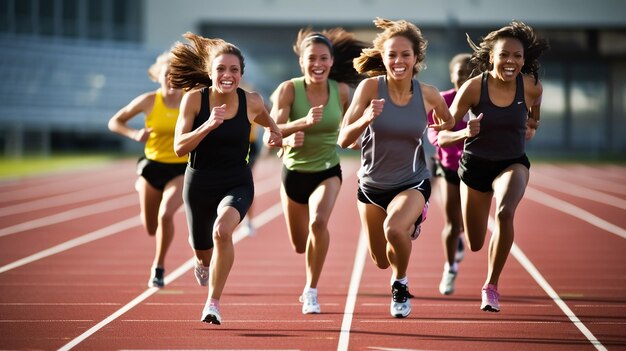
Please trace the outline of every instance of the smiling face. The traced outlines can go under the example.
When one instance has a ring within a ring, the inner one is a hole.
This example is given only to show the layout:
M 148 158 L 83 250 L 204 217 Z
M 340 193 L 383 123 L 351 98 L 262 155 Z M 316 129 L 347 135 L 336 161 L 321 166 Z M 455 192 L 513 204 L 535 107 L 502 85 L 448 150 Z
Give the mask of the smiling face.
M 235 54 L 223 54 L 218 56 L 213 60 L 210 78 L 212 79 L 214 88 L 221 93 L 226 93 L 234 91 L 238 87 L 242 77 L 240 60 Z
M 414 51 L 412 42 L 407 38 L 403 36 L 396 36 L 386 40 L 383 45 L 383 51 L 382 55 L 383 59 L 383 63 L 387 71 L 388 77 L 395 80 L 400 80 L 408 77 L 412 78 L 414 74 L 414 67 L 417 61 Z
M 299 60 L 300 61 L 300 65 L 306 80 L 309 83 L 318 83 L 325 82 L 328 78 L 333 63 L 333 59 L 329 48 L 325 44 L 319 43 L 312 43 L 304 48 Z
M 493 65 L 492 73 L 494 71 L 496 78 L 506 81 L 513 80 L 520 72 L 524 64 L 524 49 L 522 44 L 518 39 L 510 38 L 501 38 L 496 41 L 491 54 L 490 61 Z

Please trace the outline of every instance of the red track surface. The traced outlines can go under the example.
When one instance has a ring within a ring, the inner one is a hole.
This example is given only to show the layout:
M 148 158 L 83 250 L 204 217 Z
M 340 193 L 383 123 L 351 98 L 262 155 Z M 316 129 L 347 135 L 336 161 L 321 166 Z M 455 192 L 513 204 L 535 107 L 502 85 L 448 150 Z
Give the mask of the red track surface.
M 516 243 L 500 281 L 501 313 L 480 312 L 480 290 L 486 274 L 486 247 L 478 253 L 467 252 L 461 265 L 455 294 L 445 297 L 437 292 L 443 264 L 441 241 L 442 217 L 437 196 L 433 196 L 431 209 L 420 238 L 414 242 L 409 274 L 413 311 L 408 319 L 394 319 L 389 315 L 390 271 L 376 269 L 359 239 L 360 227 L 356 206 L 356 160 L 343 160 L 344 184 L 331 220 L 331 246 L 319 288 L 322 315 L 301 315 L 298 297 L 304 284 L 304 258 L 291 250 L 279 204 L 280 163 L 274 159 L 260 159 L 255 170 L 256 190 L 254 209 L 257 235 L 237 239 L 235 263 L 221 301 L 223 322 L 220 327 L 199 322 L 208 290 L 198 286 L 189 267 L 192 253 L 187 243 L 187 230 L 183 212 L 176 215 L 177 234 L 166 262 L 167 286 L 162 290 L 146 288 L 155 240 L 147 236 L 139 225 L 137 196 L 133 193 L 134 161 L 112 163 L 104 167 L 26 179 L 0 182 L 0 349 L 55 349 L 96 350 L 102 349 L 313 350 L 626 350 L 626 166 L 534 165 L 531 171 L 531 183 L 516 216 Z

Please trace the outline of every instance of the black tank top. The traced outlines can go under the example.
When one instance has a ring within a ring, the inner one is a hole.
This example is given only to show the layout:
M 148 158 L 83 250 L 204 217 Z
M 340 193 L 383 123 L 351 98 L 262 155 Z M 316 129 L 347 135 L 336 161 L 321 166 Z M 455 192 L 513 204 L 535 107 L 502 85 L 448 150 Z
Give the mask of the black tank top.
M 516 79 L 516 93 L 513 101 L 508 107 L 500 107 L 493 104 L 489 97 L 486 71 L 482 77 L 480 100 L 478 104 L 471 109 L 476 116 L 483 112 L 483 117 L 480 123 L 480 132 L 476 137 L 465 139 L 465 152 L 480 158 L 491 160 L 503 160 L 521 157 L 525 151 L 525 134 L 528 109 L 525 102 L 524 93 L 523 77 L 519 73 Z
M 189 161 L 189 166 L 194 169 L 201 170 L 228 170 L 244 168 L 247 166 L 247 157 L 250 143 L 249 138 L 251 126 L 247 114 L 247 103 L 245 93 L 242 89 L 237 88 L 238 100 L 238 109 L 236 115 L 231 119 L 225 119 L 221 125 L 209 133 L 190 154 Z M 194 121 L 193 130 L 197 129 L 201 124 L 208 120 L 211 112 L 209 101 L 209 92 L 207 87 L 201 90 L 202 97 L 200 110 Z

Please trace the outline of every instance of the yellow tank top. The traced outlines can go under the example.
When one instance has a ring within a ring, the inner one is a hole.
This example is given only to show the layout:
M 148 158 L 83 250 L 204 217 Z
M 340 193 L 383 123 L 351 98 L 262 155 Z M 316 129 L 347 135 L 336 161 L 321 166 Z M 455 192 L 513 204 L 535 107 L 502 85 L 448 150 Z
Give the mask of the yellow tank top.
M 158 89 L 156 93 L 153 107 L 151 113 L 146 116 L 145 124 L 147 128 L 153 129 L 146 143 L 144 150 L 146 158 L 155 161 L 165 163 L 187 163 L 188 156 L 178 157 L 174 152 L 173 145 L 176 121 L 179 113 L 179 109 L 173 109 L 166 106 L 163 100 L 161 89 Z

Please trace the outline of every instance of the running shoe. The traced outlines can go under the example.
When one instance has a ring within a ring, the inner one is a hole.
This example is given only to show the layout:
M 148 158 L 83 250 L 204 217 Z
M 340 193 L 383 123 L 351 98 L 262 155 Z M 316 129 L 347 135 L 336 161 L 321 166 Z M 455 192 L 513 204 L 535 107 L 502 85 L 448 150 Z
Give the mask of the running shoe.
M 465 253 L 465 246 L 462 238 L 462 234 L 460 234 L 458 240 L 458 245 L 455 254 L 455 260 L 456 262 L 460 262 L 463 260 Z
M 411 310 L 411 304 L 408 291 L 408 286 L 397 281 L 392 284 L 392 300 L 390 306 L 390 312 L 393 317 L 400 318 L 405 318 L 410 314 Z
M 155 267 L 152 271 L 148 285 L 149 287 L 153 287 L 160 288 L 164 287 L 164 268 L 159 267 Z
M 445 263 L 442 278 L 439 286 L 439 290 L 442 295 L 449 295 L 453 293 L 455 289 L 455 280 L 458 272 L 450 270 L 449 263 Z
M 208 300 L 207 303 L 204 308 L 203 310 L 202 317 L 201 321 L 209 324 L 213 324 L 220 325 L 221 323 L 221 317 L 219 309 L 216 305 L 211 305 Z
M 494 312 L 500 312 L 499 301 L 499 294 L 496 286 L 492 284 L 488 284 L 487 286 L 482 289 L 482 299 L 481 310 L 485 311 Z
M 421 216 L 418 218 L 418 222 L 416 222 L 415 229 L 411 236 L 411 240 L 416 240 L 419 236 L 421 233 L 421 223 L 422 223 L 426 220 L 429 204 L 428 200 L 424 206 Z
M 194 273 L 197 281 L 200 286 L 206 286 L 208 285 L 209 275 L 209 267 L 206 267 L 196 260 L 195 261 Z
M 306 292 L 301 295 L 299 299 L 302 304 L 302 314 L 317 314 L 321 313 L 321 309 L 317 298 L 317 294 L 313 292 Z

